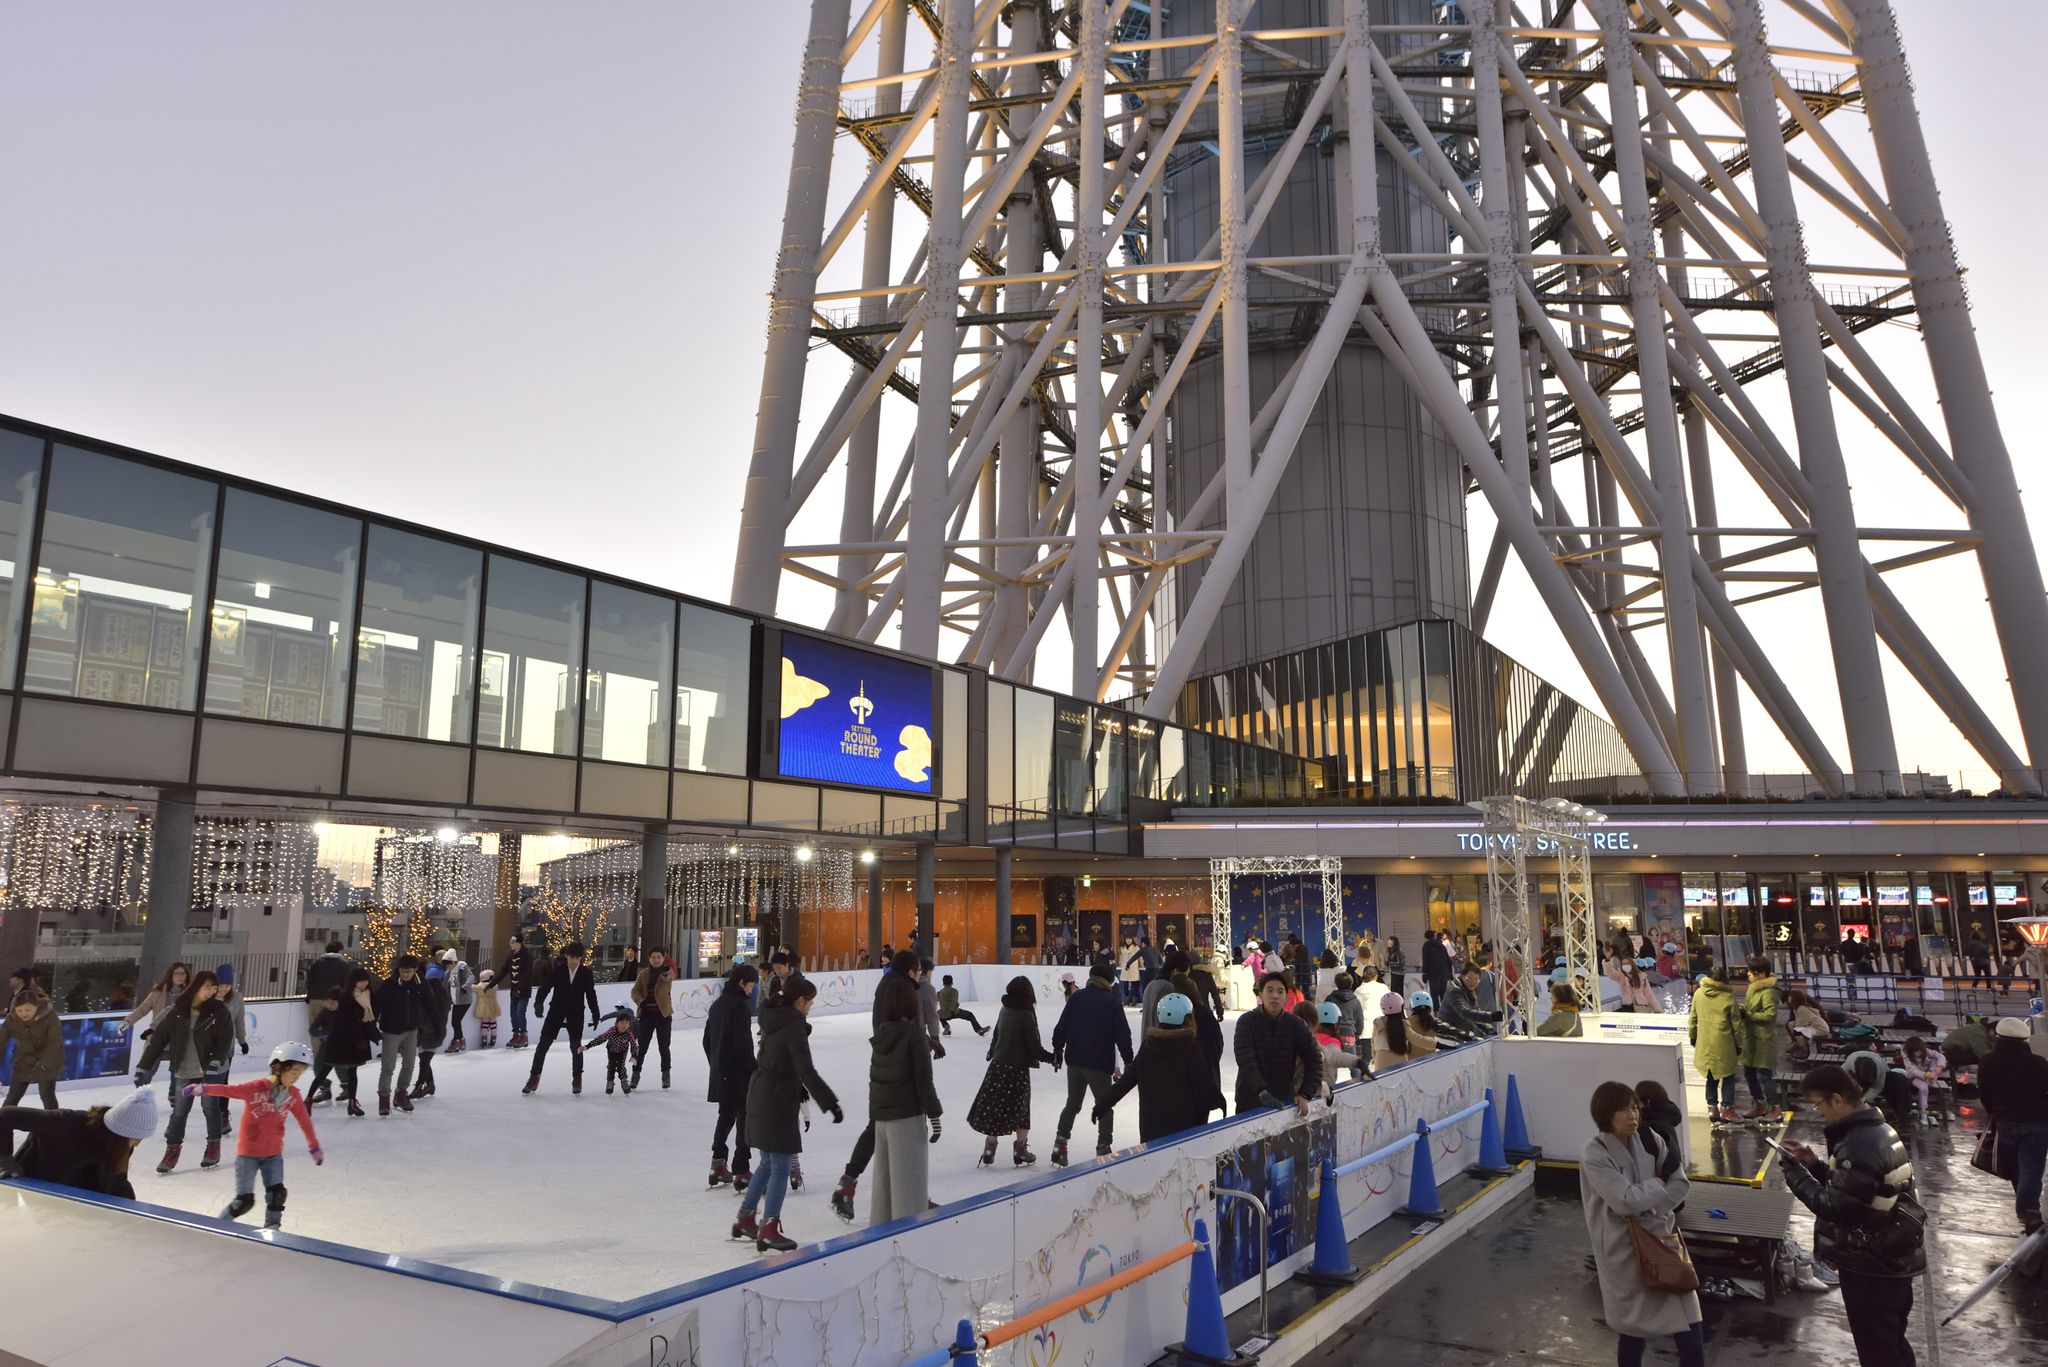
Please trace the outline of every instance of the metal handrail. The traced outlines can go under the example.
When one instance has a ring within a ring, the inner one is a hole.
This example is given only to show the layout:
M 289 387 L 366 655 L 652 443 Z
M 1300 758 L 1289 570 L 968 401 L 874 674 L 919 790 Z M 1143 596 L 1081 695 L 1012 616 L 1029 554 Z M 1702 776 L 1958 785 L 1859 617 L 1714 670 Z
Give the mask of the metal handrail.
M 1381 1148 L 1333 1169 L 1333 1178 L 1352 1174 L 1376 1163 L 1384 1161 L 1408 1149 L 1439 1128 L 1456 1125 L 1486 1110 L 1491 1103 L 1485 1099 L 1433 1122 L 1425 1120 L 1421 1122 L 1421 1128 Z
M 984 1351 L 1021 1337 L 1048 1323 L 1192 1256 L 1201 1246 L 1192 1239 L 1099 1281 L 1080 1288 L 1027 1314 L 976 1335 L 979 1350 Z
M 1219 1186 L 1212 1188 L 1212 1195 L 1219 1200 L 1226 1197 L 1243 1200 L 1251 1204 L 1258 1218 L 1260 1261 L 1259 1332 L 1262 1337 L 1269 1337 L 1268 1291 L 1270 1246 L 1268 1235 L 1269 1214 L 1266 1206 L 1262 1200 L 1249 1192 Z

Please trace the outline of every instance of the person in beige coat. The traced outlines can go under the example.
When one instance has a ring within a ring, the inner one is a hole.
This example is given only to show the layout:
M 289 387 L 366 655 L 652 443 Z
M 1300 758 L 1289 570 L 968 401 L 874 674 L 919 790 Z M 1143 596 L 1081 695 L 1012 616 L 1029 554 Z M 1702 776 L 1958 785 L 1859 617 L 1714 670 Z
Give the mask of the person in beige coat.
M 1649 1290 L 1643 1283 L 1629 1224 L 1633 1221 L 1655 1235 L 1676 1233 L 1678 1208 L 1690 1190 L 1680 1157 L 1640 1125 L 1641 1103 L 1627 1083 L 1605 1082 L 1595 1089 L 1590 1105 L 1598 1132 L 1586 1145 L 1579 1160 L 1582 1204 L 1597 1269 L 1606 1323 L 1619 1335 L 1619 1367 L 1639 1367 L 1650 1337 L 1671 1337 L 1681 1367 L 1705 1367 L 1701 1306 L 1696 1292 L 1674 1293 Z

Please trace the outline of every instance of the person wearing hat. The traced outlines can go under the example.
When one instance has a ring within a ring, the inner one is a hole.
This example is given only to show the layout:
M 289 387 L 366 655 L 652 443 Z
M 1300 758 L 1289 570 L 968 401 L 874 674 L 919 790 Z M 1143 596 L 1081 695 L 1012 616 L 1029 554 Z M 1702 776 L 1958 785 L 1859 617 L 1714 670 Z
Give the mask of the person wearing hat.
M 1134 1059 L 1128 1020 L 1109 971 L 1104 968 L 1091 970 L 1087 988 L 1066 1000 L 1052 1034 L 1052 1060 L 1055 1071 L 1067 1066 L 1067 1100 L 1059 1116 L 1050 1162 L 1058 1168 L 1068 1165 L 1068 1146 L 1075 1120 L 1081 1109 L 1084 1095 L 1092 1095 L 1098 1130 L 1097 1157 L 1112 1153 L 1112 1115 L 1104 1102 L 1119 1070 L 1118 1059 L 1127 1068 Z
M 1061 974 L 1060 985 L 1063 1000 L 1074 996 L 1079 990 L 1074 974 L 1070 972 Z
M 511 1000 L 511 1035 L 507 1048 L 528 1048 L 528 1005 L 541 968 L 532 953 L 526 948 L 523 935 L 516 931 L 510 937 L 508 952 L 496 974 L 497 983 L 509 992 Z
M 1134 1088 L 1139 1094 L 1139 1142 L 1149 1143 L 1205 1125 L 1213 1112 L 1229 1109 L 1191 1019 L 1196 1005 L 1186 994 L 1176 991 L 1160 997 L 1136 1055 L 1090 1113 L 1099 1126 L 1109 1121 L 1109 1111 Z
M 1685 962 L 1675 941 L 1666 941 L 1660 946 L 1655 965 L 1656 971 L 1663 978 L 1682 981 L 1688 980 Z
M 474 1001 L 474 975 L 469 965 L 459 957 L 458 952 L 452 947 L 441 952 L 440 959 L 444 971 L 451 1004 L 451 1013 L 448 1042 L 445 1051 L 448 1055 L 463 1052 L 467 1049 L 463 1023 Z
M 28 1135 L 14 1154 L 0 1153 L 0 1175 L 23 1177 L 80 1190 L 132 1199 L 136 1196 L 127 1174 L 132 1154 L 140 1142 L 154 1133 L 160 1120 L 155 1090 L 142 1086 L 112 1106 L 95 1106 L 87 1110 L 0 1108 L 0 1124 Z
M 219 986 L 216 998 L 228 1011 L 232 1019 L 235 1040 L 241 1054 L 248 1055 L 250 1047 L 247 1036 L 247 1014 L 244 1008 L 244 1000 L 236 984 L 236 975 L 232 963 L 221 963 L 214 972 Z
M 186 1094 L 238 1100 L 245 1103 L 238 1132 L 235 1168 L 235 1195 L 221 1213 L 221 1219 L 235 1220 L 253 1208 L 255 1183 L 260 1175 L 266 1192 L 265 1228 L 280 1228 L 287 1195 L 283 1179 L 283 1147 L 286 1115 L 296 1120 L 304 1135 L 315 1166 L 324 1164 L 324 1156 L 308 1110 L 295 1084 L 313 1064 L 312 1050 L 299 1041 L 285 1041 L 272 1048 L 269 1061 L 269 1076 L 238 1084 L 191 1084 Z
M 588 1042 L 581 1045 L 579 1053 L 601 1045 L 606 1051 L 606 1094 L 612 1094 L 616 1085 L 628 1097 L 637 1083 L 630 1072 L 636 1040 L 633 1009 L 621 1004 L 612 1012 L 610 1028 L 594 1034 Z
M 1409 1059 L 1413 1060 L 1437 1051 L 1440 1026 L 1435 1014 L 1434 998 L 1427 989 L 1419 988 L 1410 994 L 1405 1026 L 1408 1041 L 1406 1053 Z
M 431 1062 L 447 1041 L 453 1007 L 446 966 L 441 956 L 431 954 L 424 977 L 427 993 L 428 1013 L 417 1037 L 418 1059 L 418 1079 L 410 1094 L 412 1101 L 432 1097 L 438 1091 Z
M 1694 1064 L 1706 1078 L 1706 1097 L 1711 1121 L 1732 1122 L 1742 1119 L 1736 1107 L 1735 1082 L 1741 1074 L 1741 1041 L 1743 1026 L 1739 1005 L 1727 984 L 1709 973 L 1700 976 L 1690 1003 L 1689 1038 L 1694 1048 Z
M 479 1029 L 479 1049 L 491 1049 L 497 1046 L 497 1026 L 501 1015 L 495 971 L 487 967 L 478 974 L 474 995 L 475 1012 Z
M 2018 1166 L 2014 1181 L 2016 1214 L 2027 1232 L 2041 1228 L 2044 1168 L 2048 1168 L 2048 1061 L 2031 1050 L 2028 1021 L 2011 1016 L 1998 1020 L 1991 1049 L 1980 1065 L 1978 1077 L 1979 1096 L 1995 1127 L 1999 1149 L 2010 1147 Z

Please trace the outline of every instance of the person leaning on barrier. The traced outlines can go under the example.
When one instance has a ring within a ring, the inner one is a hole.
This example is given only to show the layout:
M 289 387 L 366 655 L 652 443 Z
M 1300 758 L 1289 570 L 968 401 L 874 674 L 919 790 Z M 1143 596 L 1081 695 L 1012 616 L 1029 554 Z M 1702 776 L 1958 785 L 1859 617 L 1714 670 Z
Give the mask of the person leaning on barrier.
M 1258 981 L 1258 1007 L 1241 1015 L 1234 1030 L 1233 1051 L 1237 1067 L 1236 1098 L 1238 1112 L 1284 1108 L 1291 1102 L 1281 1094 L 1293 1091 L 1291 1105 L 1303 1117 L 1322 1080 L 1322 1054 L 1307 1026 L 1287 1010 L 1288 979 L 1283 972 L 1267 972 Z M 1299 1086 L 1290 1086 L 1297 1060 L 1302 1066 Z
M 1460 972 L 1457 981 L 1444 996 L 1441 1004 L 1443 1023 L 1451 1033 L 1469 1041 L 1490 1037 L 1497 1033 L 1495 1028 L 1503 1016 L 1499 1010 L 1484 1010 L 1478 1002 L 1478 990 L 1483 970 L 1469 960 Z

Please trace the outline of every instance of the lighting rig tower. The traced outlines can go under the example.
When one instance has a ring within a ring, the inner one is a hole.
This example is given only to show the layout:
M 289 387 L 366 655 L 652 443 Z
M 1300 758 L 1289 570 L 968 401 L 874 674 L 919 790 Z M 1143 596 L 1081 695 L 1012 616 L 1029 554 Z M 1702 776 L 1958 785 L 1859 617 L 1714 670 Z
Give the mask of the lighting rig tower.
M 765 613 L 792 576 L 829 588 L 831 628 L 1027 679 L 1050 631 L 1066 634 L 1076 694 L 1142 692 L 1147 715 L 1168 716 L 1192 680 L 1397 621 L 1437 615 L 1483 630 L 1508 567 L 1525 576 L 1654 790 L 1667 795 L 1747 790 L 1741 695 L 1748 693 L 1827 792 L 1895 792 L 1901 780 L 1882 656 L 1892 654 L 2010 789 L 2035 791 L 2048 746 L 2048 599 L 1972 325 L 1893 14 L 1886 0 L 1778 0 L 1767 32 L 1764 0 L 1184 0 L 813 0 L 732 600 Z M 2015 745 L 1904 607 L 1890 572 L 1949 555 L 1975 562 L 2020 727 Z M 1814 655 L 1790 678 L 1752 632 L 1748 605 L 1791 595 L 1810 606 Z M 1865 525 L 1855 500 L 1894 474 L 1919 483 L 1913 525 Z M 1493 528 L 1467 585 L 1467 499 Z
M 1606 822 L 1605 814 L 1558 797 L 1539 802 L 1516 795 L 1488 797 L 1472 804 L 1483 815 L 1482 836 L 1487 858 L 1486 890 L 1487 928 L 1504 975 L 1516 982 L 1512 1014 L 1518 1011 L 1525 1029 L 1534 1030 L 1537 985 L 1536 965 L 1540 961 L 1544 926 L 1531 909 L 1529 870 L 1531 857 L 1555 857 L 1558 872 L 1562 928 L 1567 977 L 1581 987 L 1581 1010 L 1592 1014 L 1601 1011 L 1599 933 L 1593 904 L 1590 865 L 1591 826 Z

